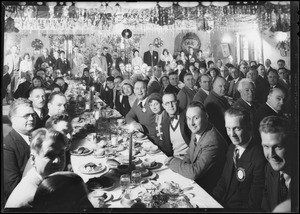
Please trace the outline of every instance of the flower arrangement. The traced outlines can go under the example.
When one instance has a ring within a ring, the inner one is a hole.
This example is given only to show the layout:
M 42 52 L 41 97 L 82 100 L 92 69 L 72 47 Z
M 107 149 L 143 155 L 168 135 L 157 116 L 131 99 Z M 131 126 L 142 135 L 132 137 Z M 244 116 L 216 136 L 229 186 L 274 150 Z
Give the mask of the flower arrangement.
M 154 42 L 154 45 L 158 48 L 162 46 L 163 46 L 163 40 L 159 37 L 157 38 L 155 38 L 153 44 Z
M 34 48 L 34 50 L 38 50 L 42 49 L 44 45 L 43 46 L 43 42 L 39 39 L 34 39 L 36 40 L 33 40 L 31 44 L 32 48 Z

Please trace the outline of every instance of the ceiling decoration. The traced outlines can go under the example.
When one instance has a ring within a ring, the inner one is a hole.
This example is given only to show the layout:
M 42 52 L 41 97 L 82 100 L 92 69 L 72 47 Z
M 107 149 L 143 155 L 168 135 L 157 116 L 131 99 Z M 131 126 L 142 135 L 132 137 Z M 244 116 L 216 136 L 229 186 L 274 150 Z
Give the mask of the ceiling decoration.
M 76 2 L 18 2 L 14 5 L 9 5 L 9 3 L 4 3 L 5 7 L 5 20 L 9 17 L 14 19 L 15 27 L 21 30 L 44 30 L 97 31 L 104 31 L 111 32 L 116 26 L 124 28 L 137 29 L 141 31 L 168 29 L 166 30 L 200 30 L 205 31 L 224 30 L 229 27 L 234 30 L 238 23 L 256 24 L 262 30 L 281 31 L 285 32 L 290 30 L 290 7 L 289 2 L 267 2 L 259 3 L 258 1 L 246 2 L 224 2 L 218 1 L 196 2 L 167 2 L 161 1 L 159 2 Z

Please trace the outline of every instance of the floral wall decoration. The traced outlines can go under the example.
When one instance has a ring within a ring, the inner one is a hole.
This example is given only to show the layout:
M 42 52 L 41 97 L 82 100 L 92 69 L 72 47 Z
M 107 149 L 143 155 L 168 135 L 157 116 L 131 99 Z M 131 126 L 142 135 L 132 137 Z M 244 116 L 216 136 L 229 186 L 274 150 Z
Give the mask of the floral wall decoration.
M 65 35 L 49 35 L 50 43 L 50 49 L 60 50 L 64 50 L 65 48 L 65 39 L 66 41 Z
M 157 38 L 155 38 L 153 42 L 156 47 L 158 48 L 162 46 L 163 46 L 163 40 L 159 37 Z
M 43 46 L 43 42 L 39 39 L 36 39 L 32 41 L 31 45 L 34 50 L 38 50 L 42 49 L 44 45 Z

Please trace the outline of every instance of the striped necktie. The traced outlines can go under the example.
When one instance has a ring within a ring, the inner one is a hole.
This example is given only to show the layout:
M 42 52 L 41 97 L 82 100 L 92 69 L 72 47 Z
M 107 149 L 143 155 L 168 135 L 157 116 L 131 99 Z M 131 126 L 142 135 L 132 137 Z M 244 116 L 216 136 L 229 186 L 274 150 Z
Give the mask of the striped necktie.
M 235 148 L 233 155 L 233 160 L 235 168 L 237 163 L 237 162 L 239 158 L 239 152 L 238 148 Z

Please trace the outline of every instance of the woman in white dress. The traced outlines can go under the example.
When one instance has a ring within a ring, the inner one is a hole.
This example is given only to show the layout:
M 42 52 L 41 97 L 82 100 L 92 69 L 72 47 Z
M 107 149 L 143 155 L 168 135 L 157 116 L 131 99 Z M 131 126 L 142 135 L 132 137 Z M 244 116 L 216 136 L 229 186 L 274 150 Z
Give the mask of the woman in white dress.
M 20 62 L 19 73 L 20 71 L 19 75 L 21 78 L 25 78 L 25 75 L 27 71 L 29 71 L 33 72 L 33 63 L 30 57 L 29 53 L 25 53 L 23 57 L 23 60 Z
M 133 51 L 133 56 L 131 64 L 132 64 L 132 67 L 139 66 L 141 69 L 142 63 L 143 65 L 143 61 L 142 59 L 139 55 L 139 51 L 136 49 L 134 50 Z

